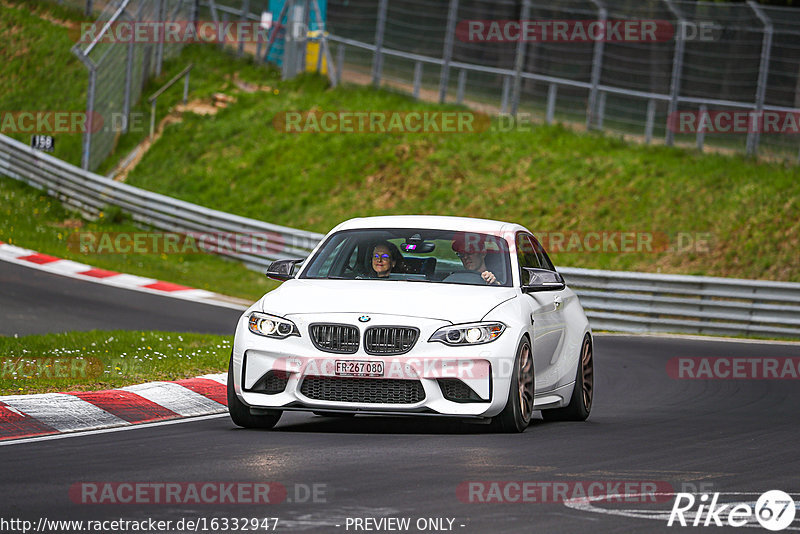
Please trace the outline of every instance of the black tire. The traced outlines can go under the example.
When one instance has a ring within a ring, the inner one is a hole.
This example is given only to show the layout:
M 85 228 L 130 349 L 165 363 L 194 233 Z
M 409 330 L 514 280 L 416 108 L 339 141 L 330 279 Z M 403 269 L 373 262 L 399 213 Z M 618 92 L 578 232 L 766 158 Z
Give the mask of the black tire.
M 492 418 L 492 426 L 495 431 L 510 433 L 517 433 L 522 432 L 526 429 L 530 422 L 533 410 L 535 386 L 534 377 L 533 357 L 529 340 L 525 337 L 520 343 L 516 355 L 514 365 L 514 373 L 505 408 L 499 415 Z
M 584 421 L 590 416 L 594 392 L 593 369 L 593 351 L 591 337 L 587 334 L 584 339 L 576 372 L 575 386 L 569 403 L 566 407 L 548 410 L 542 410 L 542 418 L 547 421 Z
M 270 414 L 258 415 L 254 415 L 250 413 L 250 408 L 241 401 L 235 393 L 233 372 L 232 356 L 229 365 L 227 384 L 227 399 L 230 417 L 234 424 L 241 427 L 248 428 L 259 428 L 266 429 L 273 428 L 277 423 L 281 417 L 283 411 L 277 410 L 272 410 Z

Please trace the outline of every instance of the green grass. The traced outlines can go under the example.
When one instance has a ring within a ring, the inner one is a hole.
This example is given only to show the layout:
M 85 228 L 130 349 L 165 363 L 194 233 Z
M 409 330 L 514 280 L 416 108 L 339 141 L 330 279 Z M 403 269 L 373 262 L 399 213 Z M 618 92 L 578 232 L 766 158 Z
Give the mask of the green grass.
M 131 184 L 210 207 L 287 226 L 325 232 L 340 221 L 355 216 L 414 213 L 475 216 L 519 222 L 538 232 L 650 232 L 673 243 L 679 234 L 708 236 L 708 249 L 635 253 L 599 252 L 553 253 L 553 261 L 562 266 L 800 281 L 800 167 L 660 146 L 631 145 L 612 135 L 574 132 L 560 126 L 538 126 L 529 131 L 491 131 L 478 134 L 284 134 L 271 125 L 278 112 L 293 110 L 433 110 L 462 108 L 417 102 L 398 93 L 348 85 L 331 91 L 324 79 L 308 75 L 289 82 L 280 82 L 275 72 L 211 46 L 190 46 L 178 57 L 166 63 L 162 78 L 151 83 L 146 95 L 188 63 L 194 62 L 190 99 L 209 99 L 215 91 L 237 97 L 237 102 L 211 117 L 186 113 L 157 141 L 128 179 Z M 47 73 L 32 72 L 34 62 L 20 72 L 25 90 L 44 92 L 46 76 L 50 88 L 66 55 Z M 145 136 L 146 118 L 137 130 L 120 139 L 116 154 L 102 167 L 105 172 Z M 169 90 L 159 103 L 159 118 L 180 101 L 179 87 Z M 249 94 L 237 88 L 233 77 L 272 89 Z M 18 24 L 45 24 L 19 8 L 13 15 Z M 41 96 L 58 100 L 60 92 Z M 52 49 L 62 52 L 63 41 Z M 80 81 L 86 78 L 79 64 Z M 147 111 L 140 103 L 137 112 Z M 11 93 L 26 94 L 21 88 Z
M 134 274 L 208 290 L 254 301 L 278 284 L 268 280 L 262 273 L 249 270 L 238 262 L 207 254 L 88 254 L 80 251 L 76 234 L 82 232 L 122 232 L 130 235 L 143 232 L 116 210 L 111 210 L 95 221 L 88 221 L 78 213 L 66 210 L 57 200 L 21 182 L 0 176 L 0 219 L 3 223 L 0 227 L 0 240 L 44 253 L 88 264 L 100 268 Z
M 186 115 L 183 122 L 169 126 L 165 137 L 157 142 L 129 177 L 129 183 L 214 208 L 283 225 L 324 232 L 348 217 L 407 213 L 457 215 L 515 221 L 539 232 L 650 232 L 674 245 L 679 233 L 704 236 L 709 246 L 697 249 L 648 253 L 584 252 L 552 254 L 555 262 L 561 266 L 665 272 L 800 281 L 800 168 L 717 154 L 699 154 L 690 150 L 629 144 L 612 136 L 574 132 L 560 126 L 537 126 L 528 131 L 492 131 L 476 134 L 288 134 L 277 131 L 270 122 L 278 112 L 292 110 L 359 110 L 460 109 L 418 102 L 399 94 L 348 85 L 332 91 L 321 78 L 305 76 L 291 82 L 275 84 L 280 94 L 237 94 L 238 102 L 213 117 Z M 203 62 L 206 51 L 190 56 L 197 64 Z
M 4 0 L 0 5 L 0 33 L 3 37 L 3 43 L 0 47 L 0 77 L 3 81 L 0 93 L 0 112 L 43 111 L 63 111 L 84 112 L 86 108 L 87 70 L 70 50 L 74 43 L 83 17 L 78 11 L 57 5 L 17 0 Z M 54 156 L 74 164 L 80 164 L 82 134 L 78 133 L 58 133 L 56 137 Z M 30 143 L 31 133 L 14 132 L 12 128 L 3 128 L 1 133 L 26 143 Z M 36 133 L 46 134 L 50 132 L 41 131 Z
M 70 391 L 84 391 L 108 389 L 157 380 L 176 380 L 195 377 L 204 374 L 221 372 L 226 369 L 232 345 L 232 336 L 162 332 L 115 331 L 75 332 L 17 337 L 0 337 L 0 394 L 4 395 Z

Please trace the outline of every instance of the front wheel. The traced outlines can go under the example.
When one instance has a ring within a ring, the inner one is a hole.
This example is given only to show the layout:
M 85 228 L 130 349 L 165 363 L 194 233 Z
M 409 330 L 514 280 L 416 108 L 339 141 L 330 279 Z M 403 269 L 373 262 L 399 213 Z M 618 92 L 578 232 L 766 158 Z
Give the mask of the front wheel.
M 509 390 L 506 406 L 500 414 L 492 419 L 492 426 L 498 431 L 512 433 L 524 432 L 530 422 L 533 410 L 534 400 L 534 369 L 530 343 L 526 337 L 522 339 L 517 352 L 514 365 L 514 375 Z
M 274 427 L 281 417 L 282 411 L 278 410 L 270 411 L 271 413 L 263 415 L 254 415 L 250 413 L 250 408 L 239 400 L 235 392 L 233 372 L 233 362 L 231 357 L 228 373 L 227 384 L 227 399 L 230 417 L 234 424 L 241 427 L 248 428 L 263 428 L 268 429 Z
M 577 367 L 575 384 L 569 404 L 565 407 L 556 409 L 542 411 L 542 418 L 547 421 L 584 421 L 588 418 L 591 411 L 594 391 L 593 370 L 593 354 L 591 338 L 587 333 L 584 339 L 581 350 L 580 359 Z

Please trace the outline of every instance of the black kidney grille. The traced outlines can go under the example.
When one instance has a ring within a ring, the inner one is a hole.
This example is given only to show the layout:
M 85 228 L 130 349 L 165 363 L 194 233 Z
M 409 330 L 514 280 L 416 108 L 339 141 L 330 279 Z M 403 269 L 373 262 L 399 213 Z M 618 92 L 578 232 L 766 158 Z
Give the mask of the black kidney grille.
M 367 329 L 364 340 L 364 350 L 369 354 L 402 354 L 411 350 L 418 338 L 419 330 L 411 327 L 380 326 Z
M 359 331 L 357 327 L 349 325 L 333 324 L 312 324 L 309 328 L 310 336 L 313 343 L 319 350 L 327 352 L 346 354 L 351 354 L 357 352 L 359 345 Z
M 419 380 L 386 379 L 354 378 L 315 376 L 308 376 L 303 379 L 301 387 L 301 393 L 310 399 L 340 402 L 350 402 L 392 404 L 412 404 L 422 401 L 425 397 L 424 388 Z

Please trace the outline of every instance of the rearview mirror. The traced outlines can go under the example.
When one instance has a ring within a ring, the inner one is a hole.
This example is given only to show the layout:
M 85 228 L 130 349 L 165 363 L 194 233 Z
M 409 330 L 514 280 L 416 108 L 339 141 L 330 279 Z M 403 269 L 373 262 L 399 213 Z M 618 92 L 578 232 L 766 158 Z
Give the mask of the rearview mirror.
M 423 240 L 419 233 L 414 235 L 406 239 L 404 243 L 401 244 L 401 248 L 403 252 L 410 253 L 424 254 L 432 252 L 436 247 L 435 243 Z
M 288 259 L 284 260 L 277 260 L 272 262 L 269 266 L 266 272 L 266 276 L 271 279 L 279 281 L 285 281 L 294 277 L 294 271 L 296 266 L 304 261 L 303 259 Z
M 544 269 L 523 267 L 523 278 L 521 288 L 524 293 L 544 291 L 555 291 L 565 289 L 565 283 L 562 276 L 557 272 Z M 528 279 L 525 279 L 526 274 Z

